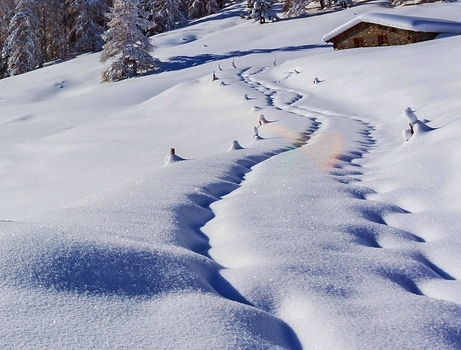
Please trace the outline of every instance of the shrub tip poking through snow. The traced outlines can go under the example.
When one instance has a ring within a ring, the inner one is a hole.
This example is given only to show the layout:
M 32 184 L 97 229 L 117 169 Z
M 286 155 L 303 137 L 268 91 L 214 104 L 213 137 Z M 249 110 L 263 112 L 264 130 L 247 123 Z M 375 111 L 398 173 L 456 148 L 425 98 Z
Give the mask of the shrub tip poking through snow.
M 405 140 L 406 141 L 407 141 L 415 134 L 420 135 L 427 132 L 434 130 L 428 126 L 422 121 L 418 120 L 416 115 L 414 113 L 410 107 L 407 107 L 402 113 L 402 117 L 406 119 L 408 123 L 409 127 L 409 129 L 403 130 L 403 136 Z
M 263 139 L 259 136 L 258 127 L 254 127 L 253 130 L 254 131 L 253 136 L 253 140 L 259 140 Z
M 402 113 L 402 117 L 407 120 L 409 127 L 410 128 L 405 130 L 404 129 L 403 134 L 405 141 L 408 141 L 414 133 L 414 129 L 413 126 L 414 124 L 417 120 L 417 118 L 413 111 L 412 111 L 410 107 L 407 107 Z
M 239 144 L 240 143 L 236 140 L 233 140 L 231 145 L 228 151 L 239 150 L 244 148 Z
M 185 160 L 185 159 L 180 157 L 176 155 L 175 150 L 175 148 L 170 148 L 170 152 L 169 153 L 165 158 L 165 164 L 164 166 L 170 165 L 170 164 Z
M 410 107 L 408 107 L 402 112 L 402 116 L 407 120 L 409 124 L 413 124 L 417 121 L 417 117 L 416 116 Z
M 258 122 L 260 127 L 261 126 L 265 124 L 271 123 L 271 121 L 269 121 L 265 118 L 264 114 L 261 114 L 259 117 Z

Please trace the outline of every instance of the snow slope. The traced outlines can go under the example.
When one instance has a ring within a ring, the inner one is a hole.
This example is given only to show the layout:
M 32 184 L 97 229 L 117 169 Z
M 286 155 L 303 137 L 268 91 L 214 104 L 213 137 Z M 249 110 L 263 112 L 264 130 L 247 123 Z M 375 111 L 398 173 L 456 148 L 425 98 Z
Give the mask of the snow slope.
M 360 14 L 375 12 L 459 20 L 460 2 L 389 9 L 378 3 L 362 4 L 350 9 L 261 25 L 240 19 L 243 2 L 181 29 L 152 37 L 161 66 L 156 73 L 117 83 L 99 83 L 102 66 L 97 55 L 85 55 L 73 60 L 0 81 L 0 185 L 2 196 L 0 203 L 0 348 L 5 349 L 93 348 L 184 349 L 461 349 L 461 269 L 460 206 L 461 185 L 456 181 L 461 170 L 460 36 L 443 36 L 433 41 L 406 46 L 336 51 L 322 42 L 322 36 Z M 415 134 L 406 142 L 401 132 L 408 128 L 408 106 L 416 115 Z M 176 157 L 168 156 L 169 148 L 176 148 Z M 213 70 L 219 79 L 211 81 Z

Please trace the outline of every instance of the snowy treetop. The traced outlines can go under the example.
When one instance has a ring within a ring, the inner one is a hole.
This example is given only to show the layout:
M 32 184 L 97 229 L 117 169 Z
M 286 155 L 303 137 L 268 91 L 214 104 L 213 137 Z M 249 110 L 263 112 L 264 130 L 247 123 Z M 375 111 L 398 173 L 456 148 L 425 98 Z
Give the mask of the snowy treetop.
M 322 40 L 326 42 L 362 22 L 378 24 L 380 25 L 419 32 L 440 33 L 450 33 L 461 34 L 461 22 L 457 22 L 439 19 L 426 18 L 391 14 L 377 13 L 368 13 L 359 16 L 348 22 L 338 27 L 324 36 Z

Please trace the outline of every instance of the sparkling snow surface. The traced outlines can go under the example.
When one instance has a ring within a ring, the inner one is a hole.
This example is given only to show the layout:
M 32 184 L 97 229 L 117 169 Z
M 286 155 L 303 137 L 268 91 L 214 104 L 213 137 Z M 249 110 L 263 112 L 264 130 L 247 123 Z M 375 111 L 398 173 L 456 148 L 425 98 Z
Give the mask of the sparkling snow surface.
M 152 37 L 161 66 L 156 73 L 116 83 L 100 83 L 99 55 L 89 55 L 0 81 L 0 204 L 0 349 L 461 349 L 461 325 L 461 103 L 461 36 L 450 36 L 414 45 L 337 51 L 322 42 L 322 36 L 359 14 L 377 12 L 456 20 L 461 12 L 461 2 L 389 9 L 372 4 L 320 15 L 262 25 L 240 19 L 243 2 L 179 30 Z M 218 79 L 211 82 L 213 70 Z

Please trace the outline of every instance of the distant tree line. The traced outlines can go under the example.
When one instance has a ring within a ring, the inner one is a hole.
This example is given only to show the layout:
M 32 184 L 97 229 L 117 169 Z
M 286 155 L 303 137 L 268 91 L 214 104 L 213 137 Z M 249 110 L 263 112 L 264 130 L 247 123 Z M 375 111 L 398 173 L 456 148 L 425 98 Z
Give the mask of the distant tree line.
M 340 8 L 347 8 L 352 6 L 357 3 L 363 3 L 371 0 L 280 0 L 285 17 L 296 17 L 304 15 L 308 15 L 310 11 L 319 9 L 324 10 L 328 10 Z M 425 3 L 435 2 L 438 0 L 385 0 L 391 6 L 398 6 L 415 5 Z M 249 2 L 254 1 L 260 1 L 267 2 L 271 0 L 248 0 Z M 445 1 L 454 1 L 452 0 L 442 0 Z
M 112 28 L 117 25 L 117 16 L 113 10 L 114 3 L 124 7 L 135 8 L 138 16 L 142 17 L 135 25 L 143 24 L 138 28 L 145 37 L 170 30 L 186 24 L 188 20 L 196 19 L 216 12 L 223 7 L 223 0 L 67 0 L 0 0 L 0 78 L 21 74 L 41 67 L 51 62 L 71 58 L 80 54 L 101 51 L 107 39 L 111 37 L 109 24 L 112 20 Z
M 102 51 L 101 61 L 113 60 L 111 67 L 103 73 L 103 80 L 108 81 L 120 80 L 154 68 L 155 62 L 150 53 L 153 48 L 147 37 L 186 25 L 188 21 L 212 14 L 224 7 L 226 1 L 237 0 L 0 0 L 0 78 L 21 74 L 41 67 L 49 63 L 74 57 L 80 54 Z M 271 6 L 280 1 L 285 17 L 294 17 L 306 14 L 308 10 L 313 8 L 328 9 L 339 6 L 346 7 L 352 5 L 352 0 L 246 0 L 249 17 L 261 23 L 278 19 Z M 389 0 L 392 5 L 405 3 L 424 2 L 432 0 Z

